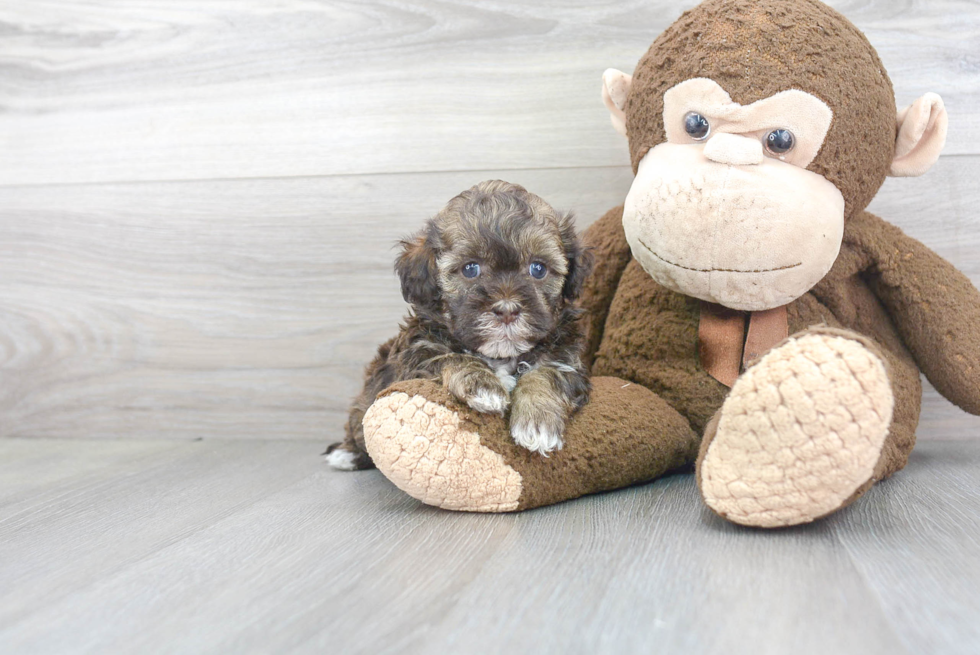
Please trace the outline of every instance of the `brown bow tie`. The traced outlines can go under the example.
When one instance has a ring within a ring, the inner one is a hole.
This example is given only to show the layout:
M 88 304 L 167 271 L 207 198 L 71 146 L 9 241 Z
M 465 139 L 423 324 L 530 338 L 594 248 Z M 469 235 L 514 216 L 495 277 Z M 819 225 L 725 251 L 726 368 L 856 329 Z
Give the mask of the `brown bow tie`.
M 749 312 L 734 310 L 702 300 L 699 325 L 698 350 L 701 365 L 711 376 L 726 386 L 731 387 L 742 370 L 788 336 L 788 320 L 785 306 L 763 311 Z

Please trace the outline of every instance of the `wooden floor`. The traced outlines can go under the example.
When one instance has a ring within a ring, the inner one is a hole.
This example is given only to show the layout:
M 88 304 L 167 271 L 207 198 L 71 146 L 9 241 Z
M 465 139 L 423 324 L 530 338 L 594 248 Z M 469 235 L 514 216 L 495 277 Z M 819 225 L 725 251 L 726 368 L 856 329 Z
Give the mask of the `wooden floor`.
M 701 505 L 690 474 L 521 514 L 473 516 L 425 507 L 397 490 L 375 471 L 348 473 L 330 471 L 317 459 L 314 444 L 295 441 L 112 441 L 7 439 L 0 444 L 0 653 L 527 653 L 925 654 L 980 653 L 980 441 L 933 441 L 919 445 L 908 468 L 842 513 L 816 525 L 773 532 L 742 529 L 716 518 Z
M 521 183 L 587 225 L 625 198 L 632 179 L 625 142 L 611 127 L 598 90 L 603 69 L 631 71 L 654 37 L 696 0 L 276 0 L 24 0 L 0 3 L 0 655 L 27 653 L 693 653 L 757 654 L 980 653 L 980 420 L 957 410 L 926 385 L 918 445 L 909 468 L 846 511 L 814 526 L 777 532 L 747 531 L 719 521 L 702 507 L 689 475 L 517 515 L 462 515 L 422 507 L 374 473 L 330 472 L 317 456 L 338 434 L 364 365 L 406 310 L 392 272 L 393 245 L 460 191 L 486 178 Z M 888 180 L 870 208 L 938 252 L 980 284 L 980 4 L 975 0 L 832 0 L 878 48 L 902 107 L 930 90 L 943 96 L 950 116 L 949 141 L 938 165 L 922 178 Z

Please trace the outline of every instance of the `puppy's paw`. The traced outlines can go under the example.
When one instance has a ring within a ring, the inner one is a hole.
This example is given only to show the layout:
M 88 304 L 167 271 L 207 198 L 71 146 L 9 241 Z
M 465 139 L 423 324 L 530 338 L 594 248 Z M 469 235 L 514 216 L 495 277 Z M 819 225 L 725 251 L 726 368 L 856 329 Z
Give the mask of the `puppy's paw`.
M 349 471 L 373 468 L 373 463 L 369 455 L 365 452 L 359 450 L 345 442 L 331 445 L 324 454 L 325 461 L 332 468 L 339 470 Z
M 501 389 L 481 389 L 474 394 L 466 399 L 467 404 L 472 408 L 482 413 L 504 415 L 509 405 L 509 398 L 505 390 Z
M 481 369 L 478 368 L 460 371 L 452 375 L 446 380 L 449 391 L 463 402 L 478 412 L 504 416 L 510 404 L 510 397 L 506 389 L 494 373 L 488 368 Z
M 534 421 L 512 416 L 510 426 L 511 434 L 516 444 L 529 450 L 538 452 L 547 458 L 549 452 L 562 449 L 564 443 L 562 435 L 564 430 L 563 422 L 552 420 Z
M 572 402 L 560 391 L 560 385 L 556 385 L 555 373 L 552 369 L 538 368 L 521 377 L 513 393 L 510 417 L 510 433 L 516 444 L 530 450 L 538 452 L 546 457 L 549 452 L 563 448 L 563 435 L 568 418 L 574 406 Z
M 349 451 L 338 448 L 330 452 L 325 455 L 325 460 L 328 465 L 335 469 L 349 471 L 356 470 L 356 454 Z
M 561 449 L 564 445 L 563 436 L 565 425 L 565 417 L 563 408 L 554 406 L 548 403 L 534 404 L 526 395 L 515 399 L 510 418 L 510 433 L 516 444 L 529 450 L 538 452 L 545 456 L 550 452 Z

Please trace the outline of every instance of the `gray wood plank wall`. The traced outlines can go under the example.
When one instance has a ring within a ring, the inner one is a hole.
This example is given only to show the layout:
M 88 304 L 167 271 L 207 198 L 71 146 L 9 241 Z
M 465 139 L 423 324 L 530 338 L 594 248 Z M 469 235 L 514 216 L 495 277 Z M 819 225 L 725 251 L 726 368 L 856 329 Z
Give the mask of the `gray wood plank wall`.
M 391 268 L 393 245 L 462 188 L 496 176 L 523 184 L 559 206 L 575 210 L 582 227 L 623 200 L 631 180 L 625 141 L 613 131 L 599 97 L 599 77 L 607 66 L 630 71 L 656 35 L 694 2 L 365 1 L 361 2 L 170 0 L 0 3 L 0 437 L 331 439 L 338 437 L 340 422 L 375 345 L 392 334 L 404 309 Z M 980 3 L 968 0 L 831 1 L 866 33 L 889 69 L 900 106 L 931 90 L 947 102 L 952 129 L 944 157 L 925 178 L 888 181 L 871 208 L 932 247 L 980 282 Z M 979 438 L 980 424 L 927 389 L 920 437 Z

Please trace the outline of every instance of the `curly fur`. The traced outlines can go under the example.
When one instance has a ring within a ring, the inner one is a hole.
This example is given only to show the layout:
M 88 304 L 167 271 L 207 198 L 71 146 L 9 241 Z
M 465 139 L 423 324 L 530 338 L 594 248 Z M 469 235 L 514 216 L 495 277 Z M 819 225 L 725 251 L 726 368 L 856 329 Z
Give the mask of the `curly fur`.
M 544 454 L 561 446 L 566 419 L 589 400 L 590 385 L 582 358 L 584 339 L 576 300 L 593 265 L 592 254 L 581 247 L 571 214 L 558 212 L 540 198 L 519 186 L 500 181 L 486 181 L 458 195 L 417 234 L 401 242 L 402 250 L 395 265 L 404 298 L 412 307 L 397 336 L 382 345 L 367 369 L 364 389 L 352 405 L 343 441 L 327 448 L 328 461 L 338 469 L 362 469 L 374 466 L 364 446 L 362 418 L 381 391 L 397 381 L 421 378 L 439 380 L 449 392 L 479 412 L 506 415 L 509 409 L 512 435 L 518 444 Z M 528 271 L 532 262 L 544 265 L 548 273 L 536 280 Z M 462 274 L 464 265 L 478 263 L 481 274 L 471 279 Z

